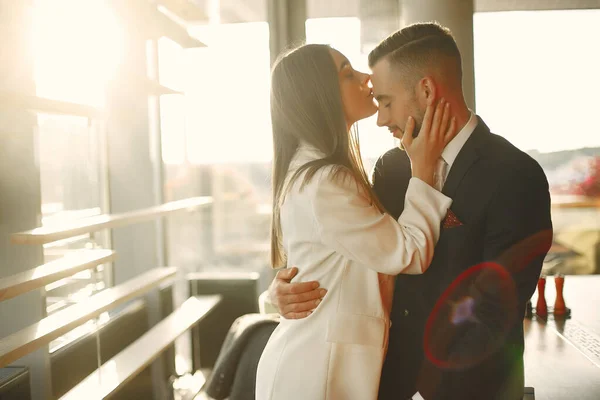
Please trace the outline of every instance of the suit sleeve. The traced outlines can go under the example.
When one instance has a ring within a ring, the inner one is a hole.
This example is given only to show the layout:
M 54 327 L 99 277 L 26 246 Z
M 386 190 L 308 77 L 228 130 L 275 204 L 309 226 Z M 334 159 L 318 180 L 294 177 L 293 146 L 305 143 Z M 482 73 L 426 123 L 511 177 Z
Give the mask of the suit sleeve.
M 375 193 L 381 201 L 384 194 L 384 186 L 383 180 L 384 182 L 383 169 L 383 156 L 379 157 L 374 166 L 371 175 L 372 186 Z
M 550 200 L 547 181 L 543 172 L 539 166 L 535 166 L 515 171 L 504 179 L 490 205 L 487 214 L 483 253 L 483 260 L 489 262 L 489 267 L 481 269 L 477 275 L 466 287 L 468 297 L 471 301 L 473 314 L 466 323 L 448 324 L 450 330 L 443 333 L 447 341 L 449 362 L 493 352 L 506 340 L 505 334 L 509 328 L 521 323 L 526 303 L 534 291 L 541 271 L 543 260 L 552 243 L 552 226 L 550 214 Z M 450 384 L 461 385 L 460 378 Z
M 380 212 L 359 190 L 358 182 L 349 174 L 334 178 L 330 173 L 323 172 L 318 179 L 312 202 L 318 232 L 324 244 L 331 247 L 345 256 L 378 272 L 393 275 L 401 273 L 410 274 L 421 274 L 429 267 L 440 232 L 440 223 L 451 204 L 452 200 L 417 178 L 412 178 L 407 192 L 405 210 L 397 221 L 388 214 Z

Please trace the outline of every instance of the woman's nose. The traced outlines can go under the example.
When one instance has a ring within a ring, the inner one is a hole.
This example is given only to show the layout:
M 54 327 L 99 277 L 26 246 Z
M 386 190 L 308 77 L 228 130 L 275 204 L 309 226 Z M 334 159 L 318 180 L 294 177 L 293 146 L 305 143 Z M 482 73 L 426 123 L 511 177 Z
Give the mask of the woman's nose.
M 364 85 L 369 85 L 371 79 L 370 75 L 365 73 L 361 73 L 362 77 L 361 76 L 361 81 L 362 81 Z

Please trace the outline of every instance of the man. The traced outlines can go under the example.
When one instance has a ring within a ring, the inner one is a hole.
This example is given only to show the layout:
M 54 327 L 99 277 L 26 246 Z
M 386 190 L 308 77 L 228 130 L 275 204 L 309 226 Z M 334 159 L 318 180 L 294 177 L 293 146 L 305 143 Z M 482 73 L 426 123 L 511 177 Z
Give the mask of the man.
M 369 54 L 374 94 L 379 103 L 378 125 L 387 127 L 399 139 L 408 117 L 413 115 L 417 124 L 414 132 L 418 132 L 427 101 L 446 98 L 461 130 L 446 147 L 438 164 L 436 187 L 453 200 L 429 269 L 422 275 L 401 275 L 396 278 L 388 349 L 380 384 L 379 399 L 409 399 L 417 392 L 427 400 L 521 399 L 523 395 L 523 320 L 526 302 L 534 292 L 544 257 L 550 246 L 552 234 L 548 185 L 542 169 L 534 160 L 499 136 L 492 134 L 484 122 L 467 108 L 462 91 L 462 69 L 460 53 L 449 30 L 435 23 L 412 24 L 389 36 Z M 378 160 L 373 175 L 374 189 L 388 212 L 397 219 L 403 209 L 405 192 L 411 175 L 409 159 L 401 149 L 392 149 Z M 285 318 L 302 318 L 313 310 L 326 290 L 317 288 L 318 282 L 289 283 L 296 270 L 291 268 L 279 272 L 270 289 L 270 298 Z

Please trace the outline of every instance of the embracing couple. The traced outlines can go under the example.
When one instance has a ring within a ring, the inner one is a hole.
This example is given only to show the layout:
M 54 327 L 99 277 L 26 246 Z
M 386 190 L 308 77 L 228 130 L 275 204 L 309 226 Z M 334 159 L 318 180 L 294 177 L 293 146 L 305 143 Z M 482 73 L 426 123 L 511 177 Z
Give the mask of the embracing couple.
M 273 178 L 272 267 L 289 267 L 279 271 L 269 290 L 269 300 L 279 311 L 282 320 L 271 336 L 259 362 L 256 385 L 256 400 L 405 400 L 417 395 L 428 400 L 522 399 L 523 395 L 523 320 L 526 303 L 535 290 L 542 263 L 552 239 L 548 185 L 541 167 L 531 158 L 494 133 L 467 106 L 463 97 L 461 55 L 450 31 L 436 23 L 418 23 L 391 34 L 368 55 L 372 76 L 355 70 L 343 54 L 325 45 L 304 45 L 280 57 L 272 70 L 271 109 L 274 147 Z M 401 142 L 401 147 L 389 151 L 377 161 L 371 182 L 363 169 L 354 123 L 377 113 L 377 125 L 386 126 Z

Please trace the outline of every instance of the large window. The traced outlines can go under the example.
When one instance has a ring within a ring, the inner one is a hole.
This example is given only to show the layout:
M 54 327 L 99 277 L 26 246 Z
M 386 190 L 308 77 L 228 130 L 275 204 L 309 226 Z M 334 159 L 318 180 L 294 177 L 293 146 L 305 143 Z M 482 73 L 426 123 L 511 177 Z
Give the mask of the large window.
M 192 241 L 171 254 L 187 254 L 190 268 L 250 269 L 267 264 L 271 143 L 268 105 L 269 73 L 268 25 L 259 19 L 249 23 L 216 23 L 193 28 L 192 33 L 207 44 L 208 48 L 183 51 L 183 67 L 174 68 L 185 81 L 185 98 L 174 98 L 172 105 L 162 103 L 163 137 L 163 158 L 166 168 L 166 200 L 209 193 L 216 201 L 206 236 L 197 229 Z M 597 185 L 600 133 L 593 119 L 596 103 L 593 96 L 600 88 L 600 83 L 594 71 L 600 69 L 599 55 L 592 51 L 599 28 L 592 22 L 599 17 L 596 11 L 497 13 L 475 14 L 475 58 L 477 111 L 494 130 L 537 159 L 544 168 L 552 186 L 557 243 L 549 260 L 556 255 L 555 249 L 568 249 L 547 268 L 576 273 L 598 271 L 597 231 L 598 211 L 594 208 L 564 209 L 559 203 L 578 204 L 594 196 Z M 337 17 L 331 13 L 311 11 L 306 24 L 307 43 L 328 43 L 347 56 L 357 69 L 368 71 L 367 54 L 379 40 L 396 28 L 396 19 L 385 16 L 361 15 L 362 8 L 356 6 L 354 12 Z M 376 116 L 358 123 L 364 162 L 369 171 L 379 156 L 397 144 L 386 130 L 376 126 Z M 365 28 L 379 19 L 386 21 L 387 33 L 380 30 L 375 34 Z M 199 241 L 208 244 L 210 254 L 193 255 Z M 162 58 L 173 60 L 171 52 L 163 45 Z M 169 73 L 169 67 L 161 67 L 161 77 Z M 565 238 L 576 231 L 572 239 Z M 577 77 L 586 77 L 582 83 Z
M 122 31 L 105 0 L 35 0 L 33 10 L 33 30 L 34 70 L 37 95 L 54 99 L 102 107 L 105 103 L 106 84 L 113 74 L 122 54 Z
M 32 15 L 32 27 L 34 74 L 37 96 L 91 107 L 104 108 L 106 101 L 106 84 L 114 72 L 120 58 L 121 32 L 105 1 L 95 0 L 82 2 L 77 0 L 35 0 Z M 81 116 L 37 114 L 37 156 L 39 161 L 42 207 L 42 226 L 61 225 L 71 220 L 108 212 L 106 166 L 105 125 L 103 120 Z M 111 265 L 102 265 L 46 286 L 47 313 L 51 314 L 102 290 L 111 284 Z M 80 236 L 44 245 L 44 261 L 48 262 L 61 257 L 70 252 L 85 248 L 110 248 L 110 238 L 106 231 L 94 234 Z M 51 344 L 51 352 L 67 341 L 93 328 L 94 323 L 90 322 Z
M 474 18 L 476 87 L 477 111 L 494 131 L 503 136 L 536 159 L 544 169 L 550 183 L 553 203 L 552 216 L 555 230 L 554 245 L 547 259 L 544 272 L 551 273 L 560 272 L 573 274 L 600 273 L 600 134 L 600 127 L 595 117 L 598 111 L 597 94 L 600 90 L 600 55 L 596 38 L 600 36 L 600 10 L 479 13 Z
M 184 221 L 175 219 L 168 223 L 167 241 L 169 262 L 189 270 L 235 270 L 254 271 L 267 268 L 270 212 L 270 174 L 272 147 L 269 108 L 269 79 L 270 75 L 269 28 L 265 21 L 230 24 L 211 24 L 192 28 L 191 33 L 209 46 L 205 48 L 181 50 L 166 42 L 159 45 L 159 67 L 161 83 L 165 84 L 176 74 L 181 80 L 186 96 L 173 96 L 161 101 L 161 123 L 163 158 L 165 175 L 165 200 L 201 195 L 211 195 L 215 201 L 210 214 L 200 214 Z M 176 58 L 180 63 L 168 62 Z

